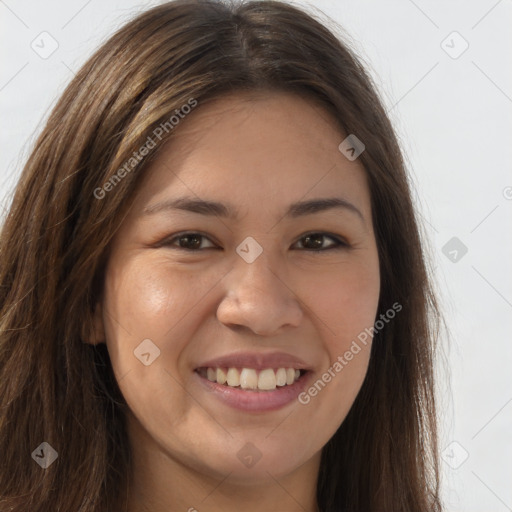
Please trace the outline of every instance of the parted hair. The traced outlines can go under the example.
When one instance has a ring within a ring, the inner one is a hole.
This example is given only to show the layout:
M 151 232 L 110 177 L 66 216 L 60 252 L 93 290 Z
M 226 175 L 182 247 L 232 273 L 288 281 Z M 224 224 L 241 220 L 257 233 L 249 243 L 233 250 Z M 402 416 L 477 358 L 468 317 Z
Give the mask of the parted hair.
M 323 449 L 316 490 L 321 512 L 437 512 L 441 511 L 433 372 L 439 313 L 428 274 L 419 222 L 411 198 L 411 186 L 401 149 L 376 87 L 354 49 L 336 31 L 302 9 L 280 1 L 254 1 L 176 0 L 151 8 L 126 23 L 87 60 L 60 97 L 32 149 L 7 208 L 0 237 L 0 512 L 111 512 L 121 497 L 132 465 L 125 421 L 127 406 L 114 376 L 105 344 L 93 345 L 83 342 L 91 332 L 94 305 L 101 293 L 110 244 L 150 163 L 180 126 L 166 132 L 157 147 L 144 157 L 101 199 L 97 189 L 110 181 L 156 129 L 193 97 L 196 111 L 209 101 L 241 91 L 294 93 L 322 105 L 346 134 L 355 134 L 366 146 L 359 158 L 366 173 L 371 196 L 372 216 L 379 255 L 381 282 L 378 316 L 398 302 L 403 310 L 374 337 L 367 375 L 348 416 Z M 44 470 L 30 456 L 44 440 L 58 452 L 58 458 Z

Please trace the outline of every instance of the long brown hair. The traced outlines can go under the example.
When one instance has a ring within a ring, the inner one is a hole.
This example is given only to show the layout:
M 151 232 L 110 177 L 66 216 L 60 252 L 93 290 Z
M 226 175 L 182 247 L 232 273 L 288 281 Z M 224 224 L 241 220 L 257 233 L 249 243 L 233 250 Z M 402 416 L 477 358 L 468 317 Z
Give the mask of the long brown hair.
M 102 291 L 103 272 L 111 240 L 126 213 L 148 164 L 158 152 L 158 147 L 120 177 L 119 171 L 155 130 L 191 99 L 199 105 L 236 91 L 285 91 L 306 96 L 324 106 L 345 134 L 355 134 L 366 145 L 360 159 L 367 173 L 381 269 L 381 292 L 378 317 L 397 301 L 404 309 L 375 336 L 366 379 L 345 421 L 323 449 L 317 495 L 322 512 L 436 512 L 440 510 L 436 422 L 433 374 L 438 312 L 428 277 L 403 158 L 392 127 L 371 79 L 351 48 L 316 19 L 297 8 L 278 1 L 257 1 L 228 4 L 212 0 L 177 0 L 150 9 L 123 26 L 82 67 L 53 110 L 23 170 L 0 235 L 0 510 L 40 512 L 47 510 L 93 512 L 112 510 L 130 472 L 130 451 L 124 420 L 126 405 L 113 374 L 105 344 L 95 346 L 82 342 L 90 334 L 93 307 Z M 43 471 L 30 454 L 45 441 L 59 454 L 56 460 Z M 159 147 L 178 130 L 178 126 L 163 133 Z M 101 200 L 98 188 L 109 191 Z

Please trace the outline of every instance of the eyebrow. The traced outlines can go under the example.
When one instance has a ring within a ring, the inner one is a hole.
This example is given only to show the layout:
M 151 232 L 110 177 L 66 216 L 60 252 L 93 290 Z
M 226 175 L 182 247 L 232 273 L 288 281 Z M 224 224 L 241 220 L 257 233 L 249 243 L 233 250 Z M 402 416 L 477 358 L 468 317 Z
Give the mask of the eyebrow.
M 143 209 L 143 215 L 151 215 L 165 211 L 180 210 L 187 211 L 203 215 L 217 216 L 232 219 L 236 219 L 239 213 L 233 206 L 219 202 L 188 197 L 180 197 L 182 198 L 168 199 L 148 206 Z M 335 197 L 333 198 L 322 198 L 296 202 L 291 204 L 285 214 L 285 217 L 295 218 L 334 209 L 341 209 L 356 214 L 364 222 L 365 220 L 363 215 L 357 207 L 348 201 L 342 198 Z

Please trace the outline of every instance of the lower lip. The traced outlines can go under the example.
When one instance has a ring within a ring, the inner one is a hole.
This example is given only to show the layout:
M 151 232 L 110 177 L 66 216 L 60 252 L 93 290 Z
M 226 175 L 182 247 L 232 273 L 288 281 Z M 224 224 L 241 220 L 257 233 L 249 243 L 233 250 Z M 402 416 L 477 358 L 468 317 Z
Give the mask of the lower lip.
M 292 384 L 277 388 L 271 391 L 243 390 L 239 388 L 231 387 L 211 381 L 194 372 L 202 385 L 205 387 L 208 392 L 212 393 L 225 403 L 231 407 L 245 411 L 260 412 L 277 410 L 282 408 L 296 400 L 299 394 L 305 389 L 310 377 L 311 372 L 307 372 Z

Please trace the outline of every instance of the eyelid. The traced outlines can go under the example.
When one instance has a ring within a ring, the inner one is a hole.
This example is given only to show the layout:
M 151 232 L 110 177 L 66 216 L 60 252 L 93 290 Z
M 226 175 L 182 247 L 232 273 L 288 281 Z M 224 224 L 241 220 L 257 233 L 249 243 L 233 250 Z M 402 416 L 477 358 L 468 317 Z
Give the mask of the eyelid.
M 181 247 L 177 245 L 173 245 L 173 242 L 184 236 L 189 235 L 197 235 L 210 241 L 213 245 L 218 245 L 216 241 L 212 240 L 211 236 L 201 231 L 192 230 L 175 233 L 165 238 L 159 243 L 158 242 L 158 247 L 165 246 L 184 251 L 189 252 L 199 252 L 205 250 L 205 249 L 188 249 Z M 217 247 L 207 247 L 207 249 L 213 249 Z
M 339 249 L 346 249 L 350 247 L 350 245 L 344 237 L 325 231 L 315 230 L 302 233 L 293 244 L 294 245 L 309 235 L 320 235 L 326 238 L 329 238 L 336 243 L 326 248 L 314 249 L 300 249 L 310 253 L 319 253 Z M 209 249 L 218 249 L 218 247 L 208 247 L 201 249 L 188 249 L 177 245 L 173 245 L 173 242 L 186 235 L 198 235 L 203 238 L 207 239 L 214 244 L 218 243 L 211 239 L 211 236 L 201 231 L 182 231 L 165 238 L 163 241 L 158 244 L 158 247 L 165 246 L 180 250 L 187 252 L 200 252 Z
M 308 252 L 326 252 L 331 250 L 340 249 L 346 249 L 350 247 L 349 243 L 345 239 L 345 238 L 330 232 L 322 231 L 310 231 L 303 234 L 298 238 L 296 243 L 309 235 L 320 235 L 326 238 L 331 238 L 336 244 L 323 249 L 302 249 Z

